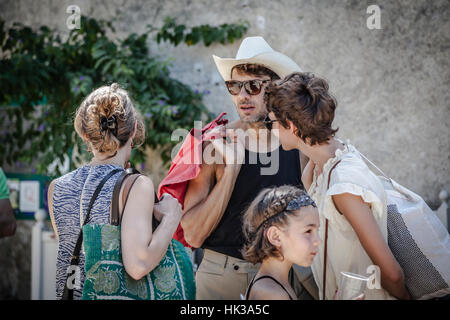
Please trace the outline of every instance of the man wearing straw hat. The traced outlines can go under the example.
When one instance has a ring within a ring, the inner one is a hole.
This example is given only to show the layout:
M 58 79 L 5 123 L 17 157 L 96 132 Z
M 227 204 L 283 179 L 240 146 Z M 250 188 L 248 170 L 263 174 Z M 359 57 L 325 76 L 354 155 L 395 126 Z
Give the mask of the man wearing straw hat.
M 240 299 L 241 295 L 245 295 L 246 288 L 260 267 L 242 259 L 241 250 L 245 241 L 242 230 L 242 214 L 250 203 L 263 188 L 284 185 L 301 185 L 301 170 L 306 164 L 307 159 L 295 151 L 284 151 L 277 141 L 276 145 L 267 130 L 271 123 L 266 120 L 267 112 L 264 101 L 264 90 L 268 82 L 284 77 L 292 72 L 301 71 L 300 67 L 288 57 L 281 53 L 274 51 L 262 37 L 248 37 L 243 40 L 235 58 L 220 58 L 213 55 L 214 60 L 236 107 L 240 119 L 227 125 L 215 128 L 213 133 L 222 138 L 203 144 L 204 152 L 200 174 L 189 183 L 184 202 L 184 215 L 181 222 L 185 239 L 191 246 L 204 249 L 204 257 L 196 275 L 197 299 Z M 316 288 L 310 270 L 298 267 L 291 274 L 292 284 L 299 298 L 316 296 Z M 209 147 L 224 161 L 212 163 L 205 160 L 205 152 Z M 245 138 L 232 132 L 245 132 Z

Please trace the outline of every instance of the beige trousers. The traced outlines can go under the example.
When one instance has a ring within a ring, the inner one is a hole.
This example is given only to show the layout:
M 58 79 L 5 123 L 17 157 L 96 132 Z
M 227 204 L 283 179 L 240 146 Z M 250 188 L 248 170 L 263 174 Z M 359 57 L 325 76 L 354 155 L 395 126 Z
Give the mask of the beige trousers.
M 244 298 L 247 288 L 259 269 L 260 264 L 254 265 L 250 262 L 232 257 L 207 249 L 205 249 L 203 259 L 196 274 L 196 300 L 241 300 L 241 294 Z M 289 281 L 299 300 L 305 300 L 318 299 L 318 289 L 312 274 L 311 267 L 307 268 L 293 265 L 289 275 Z
M 259 269 L 260 264 L 254 265 L 252 263 L 207 249 L 205 249 L 202 261 L 196 273 L 196 300 L 241 300 L 241 293 L 245 298 L 247 287 Z

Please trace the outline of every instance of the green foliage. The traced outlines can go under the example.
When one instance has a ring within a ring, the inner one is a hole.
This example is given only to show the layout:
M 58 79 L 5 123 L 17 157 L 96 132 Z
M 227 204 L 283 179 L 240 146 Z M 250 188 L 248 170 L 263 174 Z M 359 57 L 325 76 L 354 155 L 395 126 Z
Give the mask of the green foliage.
M 207 25 L 202 25 L 194 27 L 188 32 L 186 30 L 186 26 L 182 25 L 177 25 L 175 19 L 167 17 L 163 26 L 157 35 L 156 39 L 159 44 L 161 40 L 168 41 L 176 46 L 182 42 L 186 43 L 188 46 L 198 44 L 202 39 L 205 46 L 208 46 L 215 42 L 219 42 L 223 44 L 228 42 L 233 43 L 235 39 L 241 38 L 249 28 L 248 22 L 244 22 L 240 24 L 223 24 L 218 27 Z
M 77 138 L 73 126 L 74 114 L 82 99 L 97 87 L 116 82 L 127 90 L 144 118 L 147 131 L 145 145 L 133 151 L 131 163 L 144 162 L 144 146 L 161 149 L 161 155 L 166 164 L 170 159 L 170 152 L 176 141 L 171 141 L 171 132 L 178 128 L 191 129 L 195 120 L 211 120 L 211 115 L 202 103 L 202 94 L 170 76 L 168 68 L 171 61 L 150 53 L 147 45 L 150 40 L 149 35 L 156 32 L 156 41 L 167 40 L 176 45 L 183 41 L 189 45 L 198 43 L 201 38 L 206 46 L 214 42 L 226 42 L 242 36 L 247 29 L 245 25 L 223 25 L 219 27 L 203 26 L 192 28 L 190 32 L 185 34 L 186 26 L 176 24 L 173 19 L 167 18 L 163 27 L 158 30 L 149 25 L 146 32 L 140 35 L 133 33 L 123 39 L 116 39 L 111 22 L 99 21 L 93 18 L 81 17 L 81 28 L 72 30 L 66 40 L 44 25 L 36 31 L 19 23 L 14 23 L 10 29 L 5 30 L 5 23 L 0 20 L 0 127 L 5 129 L 0 134 L 0 163 L 29 163 L 38 160 L 37 173 L 60 175 L 60 172 L 47 172 L 48 166 L 57 158 L 63 163 L 65 154 L 71 155 L 74 144 L 86 155 L 81 139 Z

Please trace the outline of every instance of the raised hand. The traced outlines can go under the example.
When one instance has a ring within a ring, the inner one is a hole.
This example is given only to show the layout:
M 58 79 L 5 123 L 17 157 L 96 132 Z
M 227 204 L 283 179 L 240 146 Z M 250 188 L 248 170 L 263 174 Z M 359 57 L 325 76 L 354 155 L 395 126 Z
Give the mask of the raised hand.
M 240 168 L 245 159 L 245 152 L 244 148 L 243 137 L 239 136 L 233 129 L 227 129 L 223 126 L 219 126 L 208 132 L 207 138 L 211 143 L 216 153 L 217 151 L 223 160 L 223 163 L 227 166 L 236 166 Z
M 173 220 L 173 222 L 177 223 L 180 221 L 182 214 L 181 204 L 170 194 L 164 193 L 160 201 L 154 204 L 154 216 L 158 221 L 162 221 L 164 219 Z

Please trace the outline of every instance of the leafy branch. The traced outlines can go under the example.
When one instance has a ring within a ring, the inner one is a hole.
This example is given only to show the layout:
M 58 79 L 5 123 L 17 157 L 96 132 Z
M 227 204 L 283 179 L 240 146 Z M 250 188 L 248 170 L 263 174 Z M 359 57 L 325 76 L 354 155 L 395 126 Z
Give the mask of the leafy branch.
M 219 26 L 202 25 L 194 27 L 188 30 L 186 26 L 176 24 L 176 19 L 169 17 L 167 17 L 162 28 L 158 31 L 156 38 L 157 43 L 164 41 L 168 41 L 176 46 L 182 42 L 186 43 L 189 46 L 194 45 L 202 41 L 206 47 L 216 42 L 219 42 L 223 44 L 229 43 L 233 43 L 235 39 L 241 38 L 247 31 L 249 27 L 249 23 L 245 22 L 238 24 L 223 24 Z
M 67 155 L 77 161 L 88 156 L 81 140 L 77 138 L 73 126 L 73 119 L 76 109 L 84 97 L 100 86 L 117 82 L 128 91 L 136 106 L 143 116 L 147 133 L 144 146 L 133 151 L 131 160 L 133 164 L 145 161 L 145 147 L 157 148 L 166 164 L 170 159 L 170 151 L 176 142 L 171 141 L 171 132 L 178 128 L 191 129 L 195 120 L 210 120 L 212 116 L 202 102 L 203 94 L 174 78 L 169 73 L 170 60 L 151 53 L 148 48 L 149 35 L 156 33 L 156 41 L 167 40 L 176 45 L 182 41 L 190 45 L 196 44 L 202 39 L 206 45 L 216 42 L 232 41 L 241 36 L 248 28 L 244 25 L 223 25 L 219 27 L 204 26 L 194 27 L 189 33 L 184 25 L 177 25 L 174 19 L 168 18 L 161 30 L 151 27 L 143 34 L 132 33 L 124 39 L 114 38 L 115 30 L 111 22 L 81 16 L 81 29 L 73 29 L 65 40 L 56 32 L 43 25 L 37 31 L 16 22 L 6 30 L 4 21 L 0 21 L 0 129 L 0 162 L 10 164 L 37 163 L 36 173 L 59 175 L 59 168 L 54 172 L 48 172 L 49 165 L 57 159 L 62 164 Z M 82 153 L 77 159 L 72 153 L 74 147 Z M 73 161 L 70 169 L 74 169 Z

